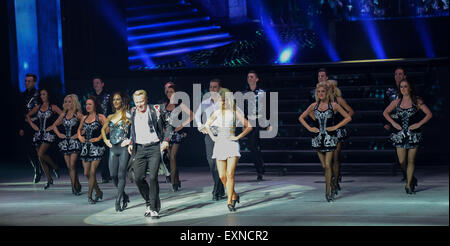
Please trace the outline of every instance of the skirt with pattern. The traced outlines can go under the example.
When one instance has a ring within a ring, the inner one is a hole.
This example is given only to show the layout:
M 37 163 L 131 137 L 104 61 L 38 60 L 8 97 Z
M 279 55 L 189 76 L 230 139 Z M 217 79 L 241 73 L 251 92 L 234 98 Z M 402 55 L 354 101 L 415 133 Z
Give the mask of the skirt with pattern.
M 421 144 L 423 140 L 422 138 L 422 134 L 420 131 L 416 132 L 414 131 L 410 131 L 409 129 L 407 130 L 402 130 L 396 133 L 392 133 L 390 137 L 390 141 L 392 142 L 394 147 L 398 148 L 402 148 L 409 149 L 416 148 Z
M 59 150 L 64 154 L 62 155 L 69 155 L 73 153 L 80 153 L 82 148 L 82 146 L 81 142 L 77 139 L 67 138 L 69 139 L 63 139 L 63 140 L 59 142 L 58 146 Z
M 82 146 L 80 157 L 80 159 L 88 162 L 102 159 L 105 152 L 105 146 L 99 142 L 94 143 L 88 142 L 86 139 L 86 143 L 83 143 Z
M 32 140 L 35 147 L 39 147 L 42 143 L 53 143 L 56 139 L 56 135 L 50 132 L 40 131 L 36 132 L 35 133 Z
M 338 142 L 338 138 L 336 132 L 331 133 L 325 132 L 327 133 L 319 133 L 314 137 L 312 139 L 312 148 L 319 151 L 320 152 L 330 152 L 335 150 Z

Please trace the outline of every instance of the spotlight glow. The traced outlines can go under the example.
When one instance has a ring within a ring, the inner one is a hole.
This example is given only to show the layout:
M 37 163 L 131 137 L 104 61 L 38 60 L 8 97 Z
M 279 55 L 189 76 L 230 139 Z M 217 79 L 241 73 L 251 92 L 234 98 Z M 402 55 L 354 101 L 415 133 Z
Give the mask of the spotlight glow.
M 281 52 L 279 59 L 279 62 L 283 64 L 286 63 L 290 62 L 293 54 L 293 48 L 291 47 L 289 47 L 285 49 Z

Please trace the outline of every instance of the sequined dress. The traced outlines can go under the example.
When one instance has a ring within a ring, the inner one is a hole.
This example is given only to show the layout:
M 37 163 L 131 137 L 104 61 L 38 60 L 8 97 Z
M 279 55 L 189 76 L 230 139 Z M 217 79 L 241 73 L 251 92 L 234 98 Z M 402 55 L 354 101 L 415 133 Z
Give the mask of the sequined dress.
M 89 142 L 90 139 L 99 137 L 101 133 L 102 124 L 100 122 L 97 113 L 94 121 L 90 123 L 84 122 L 82 128 L 85 132 L 85 143 L 82 143 L 82 148 L 80 156 L 80 159 L 88 162 L 97 160 L 101 160 L 105 151 L 105 146 L 102 140 L 93 143 Z
M 334 114 L 332 106 L 330 102 L 328 104 L 328 109 L 324 111 L 320 111 L 318 108 L 320 103 L 317 103 L 314 109 L 314 114 L 316 119 L 317 127 L 319 131 L 316 136 L 312 137 L 312 148 L 317 150 L 321 152 L 329 152 L 335 150 L 338 142 L 337 131 L 330 132 L 325 130 L 328 127 L 333 126 L 334 122 Z
M 48 132 L 44 130 L 52 124 L 53 123 L 49 122 L 54 114 L 51 105 L 49 105 L 47 110 L 45 111 L 41 111 L 41 105 L 37 113 L 37 118 L 39 129 L 39 131 L 35 132 L 34 136 L 33 137 L 33 143 L 35 147 L 39 147 L 42 143 L 52 143 L 56 140 L 56 135 L 52 131 Z
M 79 138 L 74 139 L 72 138 L 77 132 L 79 125 L 80 121 L 76 118 L 75 114 L 71 119 L 67 119 L 67 114 L 63 116 L 62 123 L 63 133 L 65 134 L 66 138 L 61 140 L 58 145 L 59 150 L 65 155 L 69 155 L 73 153 L 79 153 L 81 150 L 82 143 L 77 139 Z

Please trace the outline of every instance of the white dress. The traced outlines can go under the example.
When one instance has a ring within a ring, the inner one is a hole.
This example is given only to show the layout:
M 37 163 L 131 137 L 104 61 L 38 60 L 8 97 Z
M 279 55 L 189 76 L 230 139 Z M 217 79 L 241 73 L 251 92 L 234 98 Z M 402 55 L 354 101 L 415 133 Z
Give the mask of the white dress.
M 240 157 L 240 147 L 238 141 L 232 141 L 228 138 L 231 136 L 234 136 L 235 127 L 232 125 L 235 121 L 235 117 L 232 111 L 229 110 L 225 111 L 223 118 L 222 111 L 219 110 L 214 113 L 217 117 L 215 121 L 210 125 L 217 127 L 217 139 L 214 145 L 212 158 L 218 160 L 225 160 L 230 157 Z

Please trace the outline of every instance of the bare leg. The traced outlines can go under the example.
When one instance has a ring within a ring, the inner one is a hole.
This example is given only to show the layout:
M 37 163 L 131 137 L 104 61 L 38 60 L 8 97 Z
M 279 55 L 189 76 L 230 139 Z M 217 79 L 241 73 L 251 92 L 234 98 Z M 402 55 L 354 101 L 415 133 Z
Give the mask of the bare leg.
M 415 166 L 415 157 L 417 152 L 417 148 L 413 148 L 415 149 L 409 149 L 408 152 L 408 157 L 407 174 L 407 187 L 411 187 L 411 183 L 414 176 Z
M 219 176 L 224 186 L 226 186 L 227 182 L 227 161 L 225 160 L 216 160 L 217 168 Z M 230 192 L 227 188 L 227 190 L 228 200 L 231 194 L 228 192 Z M 230 202 L 229 204 L 231 204 Z
M 232 200 L 233 200 L 237 199 L 237 195 L 234 189 L 235 183 L 235 182 L 234 178 L 236 165 L 237 165 L 238 157 L 231 157 L 227 159 L 226 174 L 227 179 L 226 182 L 226 188 L 228 197 L 227 198 L 227 202 L 228 204 L 232 204 Z

